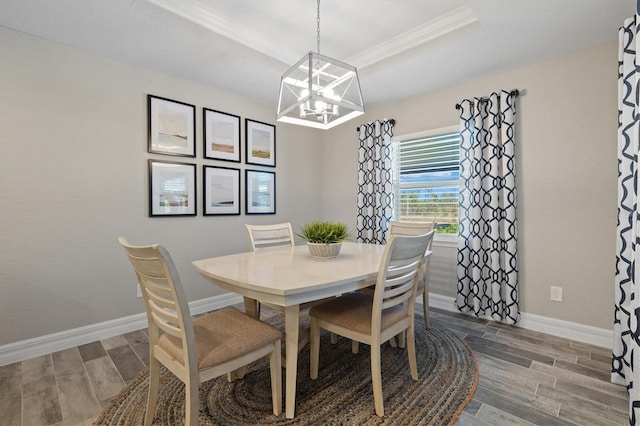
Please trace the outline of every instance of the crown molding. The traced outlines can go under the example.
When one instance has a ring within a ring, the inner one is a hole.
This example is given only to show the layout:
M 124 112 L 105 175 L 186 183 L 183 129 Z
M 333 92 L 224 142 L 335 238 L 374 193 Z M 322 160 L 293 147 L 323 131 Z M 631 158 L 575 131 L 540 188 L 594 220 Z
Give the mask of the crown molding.
M 222 36 L 286 64 L 291 62 L 290 58 L 299 56 L 294 52 L 287 51 L 286 46 L 282 46 L 253 29 L 238 22 L 233 22 L 215 13 L 208 7 L 199 0 L 184 1 L 182 0 L 146 0 L 147 2 L 162 8 Z
M 200 0 L 192 0 L 188 2 L 180 0 L 145 0 L 148 2 L 186 19 L 222 36 L 286 64 L 294 62 L 302 52 L 294 52 L 286 46 L 271 39 L 249 27 L 245 26 L 238 22 L 233 22 L 217 14 L 209 7 Z M 465 5 L 442 15 L 363 51 L 344 61 L 361 69 L 446 35 L 478 21 L 477 17 L 469 6 Z
M 411 49 L 444 36 L 478 21 L 477 17 L 469 6 L 465 5 L 421 25 L 402 33 L 395 37 L 383 42 L 349 58 L 346 62 L 356 67 L 361 69 L 400 53 Z

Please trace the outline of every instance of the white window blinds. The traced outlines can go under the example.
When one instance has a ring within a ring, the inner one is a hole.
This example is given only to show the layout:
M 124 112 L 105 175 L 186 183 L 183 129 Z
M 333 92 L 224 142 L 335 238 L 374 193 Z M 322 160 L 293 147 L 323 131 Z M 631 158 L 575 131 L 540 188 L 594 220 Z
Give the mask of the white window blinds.
M 450 133 L 417 139 L 404 141 L 400 142 L 400 174 L 429 173 L 459 171 L 459 155 L 460 137 L 458 132 Z
M 450 233 L 457 233 L 457 228 L 459 201 L 459 163 L 460 141 L 459 132 L 450 128 L 445 131 L 430 132 L 427 136 L 413 137 L 402 140 L 400 137 L 397 147 L 399 180 L 396 214 L 397 219 L 403 221 L 434 221 L 439 224 L 438 232 Z

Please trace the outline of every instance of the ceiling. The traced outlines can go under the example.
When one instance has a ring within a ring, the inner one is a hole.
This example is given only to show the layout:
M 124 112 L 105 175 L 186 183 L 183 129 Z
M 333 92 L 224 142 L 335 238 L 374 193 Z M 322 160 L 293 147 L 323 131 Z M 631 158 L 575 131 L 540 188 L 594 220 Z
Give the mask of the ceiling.
M 481 76 L 526 65 L 617 40 L 617 31 L 625 19 L 634 15 L 636 0 L 322 0 L 320 6 L 320 53 L 358 67 L 365 106 L 401 100 Z M 216 87 L 268 104 L 276 105 L 281 75 L 310 50 L 316 51 L 316 0 L 0 0 L 0 25 L 51 40 L 105 57 Z

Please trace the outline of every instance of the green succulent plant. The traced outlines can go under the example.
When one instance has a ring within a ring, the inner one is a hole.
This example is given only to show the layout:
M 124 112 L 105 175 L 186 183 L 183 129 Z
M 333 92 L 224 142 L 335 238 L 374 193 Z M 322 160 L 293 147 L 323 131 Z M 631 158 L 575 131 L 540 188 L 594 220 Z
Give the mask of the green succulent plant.
M 313 221 L 303 225 L 300 229 L 300 233 L 295 234 L 307 241 L 313 243 L 327 244 L 343 242 L 349 238 L 351 234 L 346 224 L 340 222 L 318 221 Z

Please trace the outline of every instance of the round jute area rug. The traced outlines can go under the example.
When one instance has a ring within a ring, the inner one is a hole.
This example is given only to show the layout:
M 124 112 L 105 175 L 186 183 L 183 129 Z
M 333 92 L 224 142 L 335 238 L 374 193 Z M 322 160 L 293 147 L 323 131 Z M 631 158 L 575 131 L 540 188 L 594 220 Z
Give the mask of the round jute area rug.
M 290 419 L 272 414 L 269 366 L 267 358 L 249 366 L 244 379 L 229 383 L 225 376 L 200 384 L 200 425 L 211 425 L 444 425 L 453 424 L 467 404 L 471 401 L 479 380 L 477 364 L 472 349 L 452 332 L 433 322 L 430 330 L 425 330 L 421 316 L 416 314 L 416 347 L 419 381 L 411 380 L 406 350 L 384 344 L 382 352 L 382 375 L 385 415 L 382 419 L 375 414 L 371 381 L 369 347 L 361 343 L 359 354 L 351 353 L 351 341 L 340 337 L 337 344 L 331 345 L 328 334 L 322 335 L 319 377 L 313 381 L 309 379 L 309 349 L 308 345 L 299 353 L 296 404 L 296 418 Z M 95 425 L 143 425 L 147 398 L 148 373 L 143 373 L 114 398 L 96 420 Z M 168 371 L 163 369 L 155 421 L 159 425 L 182 425 L 184 421 L 184 385 Z M 278 315 L 271 321 L 282 326 L 282 316 Z

